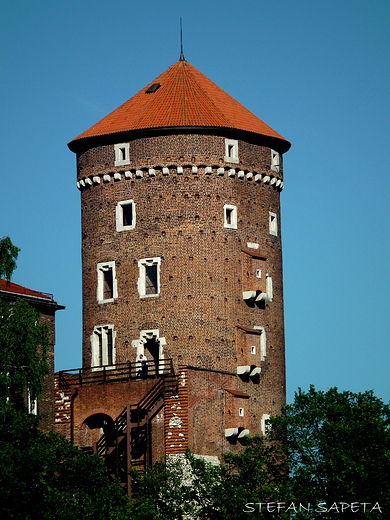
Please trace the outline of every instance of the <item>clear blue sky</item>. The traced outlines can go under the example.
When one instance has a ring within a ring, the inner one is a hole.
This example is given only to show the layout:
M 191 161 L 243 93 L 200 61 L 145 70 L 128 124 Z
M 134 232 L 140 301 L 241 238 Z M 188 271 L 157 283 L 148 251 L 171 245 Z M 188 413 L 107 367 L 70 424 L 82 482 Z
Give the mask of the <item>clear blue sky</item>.
M 185 55 L 188 61 L 294 144 L 285 157 L 285 188 L 282 194 L 288 401 L 299 386 L 306 390 L 311 382 L 320 390 L 332 386 L 353 391 L 372 390 L 386 401 L 390 401 L 389 225 L 390 151 L 389 104 L 390 82 L 390 3 L 386 0 L 246 0 L 150 1 L 118 0 L 34 0 L 3 0 L 0 7 L 1 75 L 1 235 L 9 235 L 21 251 L 14 282 L 52 294 L 67 310 L 57 312 L 56 370 L 81 366 L 80 194 L 76 188 L 75 156 L 65 145 L 143 87 L 179 59 L 179 16 L 183 17 Z

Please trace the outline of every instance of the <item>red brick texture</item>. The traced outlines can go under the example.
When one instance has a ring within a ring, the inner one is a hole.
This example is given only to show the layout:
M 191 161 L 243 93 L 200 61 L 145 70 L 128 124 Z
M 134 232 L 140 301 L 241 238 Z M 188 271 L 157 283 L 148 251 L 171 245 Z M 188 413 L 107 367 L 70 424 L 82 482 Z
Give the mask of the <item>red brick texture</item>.
M 162 346 L 164 358 L 173 358 L 176 371 L 180 376 L 179 365 L 211 370 L 216 372 L 190 369 L 186 372 L 186 396 L 179 394 L 184 410 L 189 405 L 181 437 L 171 442 L 168 436 L 173 403 L 171 398 L 165 408 L 165 443 L 168 451 L 179 452 L 185 442 L 198 454 L 217 455 L 232 448 L 224 436 L 224 428 L 239 427 L 249 429 L 251 434 L 260 433 L 261 415 L 278 413 L 285 400 L 285 385 L 282 262 L 280 223 L 280 185 L 271 179 L 282 179 L 282 171 L 276 173 L 271 168 L 271 151 L 269 147 L 238 140 L 239 164 L 225 163 L 225 136 L 184 134 L 138 138 L 130 141 L 130 166 L 114 167 L 114 144 L 92 147 L 78 155 L 78 181 L 99 176 L 100 182 L 81 183 L 83 283 L 83 365 L 91 367 L 91 336 L 95 326 L 115 325 L 116 363 L 136 361 L 136 349 L 131 342 L 140 339 L 140 331 L 157 330 L 166 343 Z M 127 402 L 138 402 L 140 394 L 131 387 L 143 382 L 134 382 L 126 385 L 113 384 L 103 388 L 83 388 L 75 401 L 75 430 L 81 435 L 85 418 L 95 413 L 105 413 L 115 418 Z M 138 292 L 139 259 L 160 257 L 160 295 L 143 299 Z M 115 262 L 118 296 L 112 303 L 97 303 L 97 264 L 101 262 Z M 134 201 L 136 209 L 136 226 L 133 230 L 116 231 L 116 204 L 129 199 Z M 266 292 L 266 275 L 273 280 L 273 300 L 260 303 L 243 300 L 243 291 Z M 266 335 L 266 358 L 261 360 L 259 344 L 254 355 L 250 352 L 252 343 L 258 339 L 249 332 L 256 327 L 263 327 Z M 224 227 L 224 205 L 237 206 L 237 229 Z M 260 378 L 237 377 L 237 366 L 261 366 Z M 277 214 L 279 232 L 277 237 L 269 233 L 269 212 Z M 239 397 L 227 390 L 235 390 L 249 397 Z M 248 248 L 248 242 L 258 244 L 258 249 Z M 244 417 L 238 415 L 238 408 L 244 408 Z M 261 269 L 261 278 L 256 277 L 256 269 Z

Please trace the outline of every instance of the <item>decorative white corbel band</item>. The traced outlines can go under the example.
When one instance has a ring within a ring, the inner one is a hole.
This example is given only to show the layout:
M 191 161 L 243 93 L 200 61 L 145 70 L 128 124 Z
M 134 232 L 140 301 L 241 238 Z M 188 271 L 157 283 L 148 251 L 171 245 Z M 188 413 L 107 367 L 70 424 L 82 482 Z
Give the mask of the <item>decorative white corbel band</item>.
M 284 183 L 282 179 L 276 176 L 273 172 L 268 175 L 254 171 L 250 171 L 226 167 L 208 166 L 184 166 L 170 165 L 169 167 L 165 166 L 157 166 L 154 168 L 148 168 L 136 169 L 118 172 L 112 172 L 96 174 L 80 179 L 77 183 L 77 188 L 81 190 L 97 184 L 105 183 L 116 182 L 126 179 L 140 179 L 146 176 L 155 177 L 159 174 L 164 176 L 168 176 L 172 174 L 183 175 L 184 169 L 188 170 L 193 174 L 198 174 L 204 172 L 205 175 L 212 175 L 213 173 L 221 177 L 227 176 L 228 178 L 237 179 L 242 181 L 246 180 L 251 181 L 253 180 L 257 183 L 263 183 L 272 186 L 280 192 L 284 187 Z

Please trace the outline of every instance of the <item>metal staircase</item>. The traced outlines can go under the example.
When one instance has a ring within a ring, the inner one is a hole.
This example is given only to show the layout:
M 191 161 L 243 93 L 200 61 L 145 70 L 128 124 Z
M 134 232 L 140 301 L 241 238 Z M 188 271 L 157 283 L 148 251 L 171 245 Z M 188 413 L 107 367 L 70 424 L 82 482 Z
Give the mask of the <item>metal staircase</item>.
M 178 378 L 174 375 L 167 375 L 159 379 L 156 383 L 142 399 L 138 404 L 128 404 L 114 422 L 114 428 L 110 431 L 106 432 L 94 446 L 94 452 L 103 457 L 111 475 L 118 477 L 123 486 L 130 487 L 130 477 L 127 472 L 130 466 L 142 469 L 150 467 L 152 463 L 151 450 L 151 421 L 164 405 L 165 397 L 177 394 L 178 388 Z

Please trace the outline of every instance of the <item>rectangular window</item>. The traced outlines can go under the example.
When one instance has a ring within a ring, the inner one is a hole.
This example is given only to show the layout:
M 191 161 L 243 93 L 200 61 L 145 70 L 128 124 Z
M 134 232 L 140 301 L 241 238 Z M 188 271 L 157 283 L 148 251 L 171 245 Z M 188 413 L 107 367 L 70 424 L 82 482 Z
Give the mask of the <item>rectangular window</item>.
M 232 205 L 224 205 L 224 227 L 226 228 L 237 229 L 237 207 Z
M 27 390 L 27 399 L 28 413 L 35 415 L 38 415 L 38 403 L 37 399 L 33 399 L 29 390 Z
M 145 267 L 145 293 L 148 294 L 157 294 L 158 292 L 158 275 L 157 264 L 155 264 L 148 266 L 147 264 Z
M 276 151 L 271 149 L 271 170 L 278 172 L 280 171 L 280 154 Z
M 138 290 L 140 297 L 149 297 L 158 296 L 160 292 L 160 268 L 161 258 L 151 258 L 149 259 L 143 259 L 138 262 L 139 268 Z
M 117 203 L 116 210 L 116 227 L 117 231 L 131 230 L 135 228 L 136 221 L 136 217 L 135 204 L 133 200 L 122 201 Z
M 236 140 L 229 139 L 225 139 L 225 156 L 224 158 L 225 162 L 235 163 L 239 163 L 238 150 L 238 141 Z
M 130 164 L 129 143 L 120 143 L 114 145 L 115 159 L 114 165 L 116 166 L 120 166 Z
M 113 273 L 112 268 L 108 268 L 103 270 L 103 299 L 106 300 L 113 299 Z
M 275 213 L 269 212 L 269 233 L 272 235 L 277 236 L 278 234 L 278 229 L 277 216 Z
M 95 368 L 113 366 L 115 363 L 115 333 L 113 325 L 104 325 L 100 326 L 94 327 L 93 333 L 91 337 L 92 355 L 92 362 L 91 366 Z
M 271 426 L 268 422 L 270 418 L 270 415 L 268 414 L 263 414 L 261 420 L 261 429 L 264 436 L 271 431 Z
M 97 292 L 97 299 L 99 303 L 104 303 L 111 302 L 118 297 L 117 290 L 117 283 L 115 271 L 115 262 L 109 262 L 105 263 L 99 263 L 97 266 L 98 277 Z

